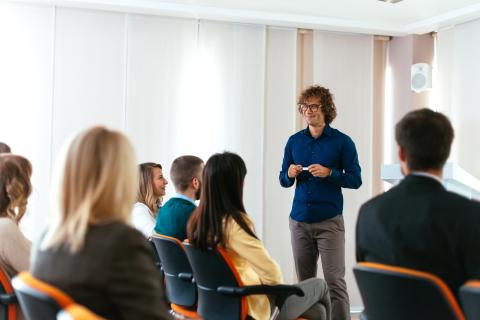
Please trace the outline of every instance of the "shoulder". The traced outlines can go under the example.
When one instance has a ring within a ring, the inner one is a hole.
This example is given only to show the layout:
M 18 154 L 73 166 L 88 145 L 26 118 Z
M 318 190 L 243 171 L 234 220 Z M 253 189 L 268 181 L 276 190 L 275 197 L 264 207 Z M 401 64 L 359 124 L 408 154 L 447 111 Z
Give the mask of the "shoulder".
M 457 209 L 455 211 L 461 214 L 462 212 L 469 215 L 473 214 L 474 217 L 480 219 L 480 202 L 475 200 L 471 200 L 462 196 L 457 194 L 450 191 L 445 191 L 444 197 L 442 197 L 446 207 L 447 206 Z
M 146 240 L 142 233 L 136 229 L 124 223 L 120 222 L 114 222 L 109 224 L 101 225 L 97 225 L 91 226 L 89 231 L 87 233 L 87 237 L 92 241 L 104 242 L 108 246 L 112 248 L 121 246 L 120 247 L 132 244 L 143 244 Z
M 305 129 L 303 129 L 299 131 L 290 136 L 287 141 L 287 144 L 293 142 L 291 141 L 296 141 L 300 139 L 302 139 L 306 137 L 305 133 Z
M 342 142 L 343 143 L 350 145 L 354 145 L 354 143 L 350 136 L 337 129 L 330 127 L 331 129 L 331 135 L 336 139 Z
M 226 232 L 230 235 L 235 234 L 247 234 L 247 233 L 233 218 L 229 217 L 225 222 L 225 228 Z M 244 213 L 242 216 L 246 224 L 253 230 L 254 226 L 253 222 L 248 215 L 248 214 Z
M 150 210 L 144 203 L 138 202 L 134 204 L 132 213 L 134 214 L 149 213 L 150 211 Z
M 160 210 L 167 210 L 173 208 L 177 209 L 179 208 L 183 208 L 187 209 L 196 208 L 196 206 L 192 203 L 191 202 L 184 199 L 174 197 L 174 198 L 169 199 L 161 208 Z
M 10 235 L 21 234 L 21 232 L 19 226 L 11 219 L 7 217 L 3 217 L 1 218 L 0 219 L 0 233 L 4 234 L 5 235 Z
M 372 215 L 376 215 L 378 213 L 382 211 L 391 211 L 387 208 L 390 206 L 394 206 L 399 201 L 405 201 L 406 199 L 399 197 L 397 192 L 398 190 L 398 185 L 389 190 L 374 197 L 362 204 L 359 210 L 359 215 L 358 217 L 359 221 L 368 217 Z

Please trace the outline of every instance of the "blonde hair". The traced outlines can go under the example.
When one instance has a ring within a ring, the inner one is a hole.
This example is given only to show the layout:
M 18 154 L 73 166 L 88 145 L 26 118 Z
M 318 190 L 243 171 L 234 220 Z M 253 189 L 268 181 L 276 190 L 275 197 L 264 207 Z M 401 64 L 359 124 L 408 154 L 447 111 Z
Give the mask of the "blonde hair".
M 26 210 L 28 199 L 32 191 L 30 179 L 32 172 L 32 166 L 28 159 L 18 155 L 8 154 L 0 154 L 0 217 L 10 217 L 17 225 L 24 215 Z
M 150 213 L 154 219 L 156 218 L 158 210 L 160 206 L 162 201 L 162 197 L 156 196 L 153 187 L 153 169 L 156 168 L 162 169 L 162 166 L 159 164 L 149 162 L 147 163 L 143 163 L 139 165 L 139 187 L 137 197 L 137 202 L 143 203 L 150 209 Z
M 135 185 L 138 177 L 135 164 L 136 162 L 133 148 L 128 140 L 122 133 L 98 126 L 86 130 L 79 134 L 68 146 L 54 188 L 56 197 L 54 201 L 59 206 L 53 210 L 53 222 L 42 244 L 43 249 L 61 246 L 66 246 L 72 253 L 77 252 L 82 248 L 89 225 L 107 223 L 117 221 L 129 223 L 136 190 Z

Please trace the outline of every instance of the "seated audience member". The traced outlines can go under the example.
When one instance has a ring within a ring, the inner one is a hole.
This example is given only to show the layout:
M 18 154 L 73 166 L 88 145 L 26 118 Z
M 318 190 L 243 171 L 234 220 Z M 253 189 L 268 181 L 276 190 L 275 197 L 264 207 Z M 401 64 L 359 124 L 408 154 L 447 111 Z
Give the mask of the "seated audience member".
M 356 253 L 358 261 L 368 261 L 416 269 L 434 274 L 441 278 L 458 297 L 458 288 L 468 279 L 480 279 L 480 203 L 468 199 L 446 190 L 442 183 L 442 169 L 449 155 L 454 134 L 452 126 L 447 117 L 440 113 L 427 109 L 423 109 L 410 112 L 404 116 L 396 126 L 395 132 L 402 173 L 406 176 L 397 186 L 365 203 L 360 209 L 357 225 L 356 240 Z
M 199 206 L 194 212 L 188 223 L 188 239 L 192 245 L 202 250 L 212 247 L 220 246 L 226 249 L 244 284 L 249 285 L 263 284 L 268 285 L 282 284 L 283 280 L 281 271 L 277 263 L 272 259 L 255 233 L 253 223 L 246 212 L 243 203 L 243 188 L 246 171 L 245 163 L 238 155 L 228 152 L 220 154 L 215 154 L 207 161 L 203 173 L 203 185 Z M 327 286 L 324 280 L 312 278 L 297 284 L 305 291 L 305 296 L 297 300 L 295 305 L 289 306 L 289 312 L 296 312 L 310 319 L 330 319 L 331 305 Z M 272 308 L 266 295 L 254 295 L 247 297 L 248 315 L 258 320 L 269 319 Z M 319 304 L 323 304 L 324 308 Z
M 123 134 L 100 127 L 93 127 L 79 134 L 68 147 L 53 193 L 57 202 L 49 229 L 35 246 L 32 257 L 31 271 L 34 276 L 61 289 L 68 294 L 79 304 L 88 308 L 105 319 L 170 319 L 159 274 L 155 266 L 151 248 L 147 240 L 140 232 L 129 226 L 132 206 L 135 200 L 138 175 L 133 147 Z
M 2 142 L 0 142 L 0 154 L 5 153 L 11 153 L 11 151 L 10 147 L 6 144 Z
M 196 208 L 195 200 L 200 199 L 201 185 L 201 179 L 203 167 L 203 162 L 199 157 L 186 155 L 178 158 L 173 161 L 170 172 L 170 176 L 175 188 L 177 194 L 170 199 L 160 208 L 155 228 L 155 232 L 176 238 L 182 241 L 186 238 L 186 228 L 188 220 L 193 212 Z
M 29 269 L 30 241 L 23 235 L 18 226 L 26 211 L 27 202 L 32 190 L 30 179 L 32 172 L 32 168 L 30 162 L 25 158 L 17 155 L 9 154 L 1 154 L 0 157 L 0 256 L 0 265 L 11 278 L 20 271 L 25 271 Z
M 165 194 L 166 186 L 168 182 L 163 175 L 161 164 L 151 163 L 143 163 L 139 165 L 139 186 L 137 198 L 137 201 L 134 206 L 132 214 L 132 223 L 134 227 L 143 233 L 147 238 L 151 236 L 155 223 L 158 210 L 161 205 L 162 198 Z

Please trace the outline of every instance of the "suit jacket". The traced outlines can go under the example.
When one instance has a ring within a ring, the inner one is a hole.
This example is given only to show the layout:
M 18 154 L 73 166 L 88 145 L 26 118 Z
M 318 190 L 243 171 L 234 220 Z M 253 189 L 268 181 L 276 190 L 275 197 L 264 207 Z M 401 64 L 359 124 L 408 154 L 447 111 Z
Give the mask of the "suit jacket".
M 145 237 L 138 231 L 131 227 L 119 222 L 102 225 L 90 225 L 86 235 L 84 247 L 77 253 L 72 254 L 64 248 L 41 250 L 35 249 L 32 259 L 31 272 L 36 277 L 59 288 L 72 297 L 75 302 L 85 306 L 106 319 L 170 319 L 164 295 L 159 271 L 154 264 L 152 249 Z
M 357 223 L 356 242 L 356 249 L 357 261 L 369 261 L 416 269 L 432 273 L 443 279 L 457 297 L 459 287 L 466 281 L 473 278 L 480 279 L 480 202 L 473 201 L 447 191 L 439 182 L 432 178 L 423 176 L 409 175 L 396 186 L 385 193 L 370 200 L 361 207 Z

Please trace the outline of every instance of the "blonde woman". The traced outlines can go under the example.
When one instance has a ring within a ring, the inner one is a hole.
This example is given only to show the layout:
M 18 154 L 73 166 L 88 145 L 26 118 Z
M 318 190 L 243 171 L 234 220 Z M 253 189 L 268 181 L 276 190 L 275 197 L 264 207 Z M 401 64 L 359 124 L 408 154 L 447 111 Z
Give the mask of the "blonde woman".
M 162 199 L 165 194 L 166 186 L 169 183 L 163 175 L 162 166 L 159 164 L 148 162 L 139 165 L 139 186 L 137 198 L 137 201 L 134 206 L 132 214 L 132 223 L 134 227 L 143 233 L 145 237 L 149 238 L 155 225 L 159 207 L 160 207 Z
M 0 154 L 0 257 L 0 265 L 7 273 L 11 277 L 21 271 L 28 270 L 31 243 L 21 232 L 18 225 L 25 213 L 28 199 L 32 190 L 30 179 L 32 172 L 32 168 L 30 162 L 25 158 L 17 155 L 9 154 Z
M 61 289 L 67 293 L 78 303 L 85 306 L 106 319 L 169 319 L 160 278 L 154 263 L 151 247 L 141 233 L 129 226 L 132 206 L 136 197 L 136 184 L 138 177 L 133 148 L 125 136 L 117 131 L 112 131 L 102 127 L 93 127 L 78 135 L 71 143 L 66 151 L 65 159 L 57 180 L 55 198 L 58 208 L 54 209 L 53 221 L 44 237 L 34 251 L 31 270 L 34 276 Z

